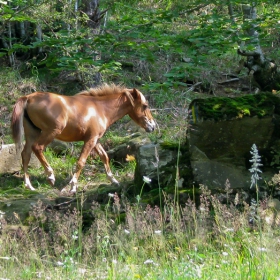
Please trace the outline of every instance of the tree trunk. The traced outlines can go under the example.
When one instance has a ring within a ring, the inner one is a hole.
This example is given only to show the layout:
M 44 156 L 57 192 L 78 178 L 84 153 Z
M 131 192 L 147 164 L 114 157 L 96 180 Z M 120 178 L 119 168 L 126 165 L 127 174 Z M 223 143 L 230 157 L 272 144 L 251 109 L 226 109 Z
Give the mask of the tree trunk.
M 12 26 L 11 22 L 9 22 L 7 23 L 8 39 L 8 44 L 5 40 L 5 39 L 3 40 L 4 46 L 6 44 L 7 49 L 11 49 L 12 47 Z M 14 53 L 12 52 L 8 55 L 9 57 L 9 61 L 11 66 L 13 67 L 15 66 L 15 62 Z
M 108 10 L 100 11 L 99 6 L 99 4 L 100 0 L 84 0 L 82 6 L 82 12 L 86 14 L 87 15 L 89 20 L 88 21 L 87 23 L 88 25 L 94 32 L 96 35 L 96 31 L 99 30 L 100 24 L 101 26 L 101 21 L 107 11 Z
M 87 25 L 91 30 L 93 36 L 101 33 L 100 32 L 101 21 L 106 14 L 108 10 L 100 11 L 99 6 L 99 4 L 100 0 L 84 0 L 82 6 L 81 5 L 82 11 L 82 13 L 86 14 L 88 17 Z M 89 71 L 87 76 L 90 75 L 90 77 L 86 77 L 86 79 L 85 83 L 87 87 L 92 87 L 96 86 L 101 83 L 102 79 L 102 74 L 93 67 L 89 67 L 93 70 Z M 90 52 L 94 53 L 93 58 L 92 56 L 93 61 L 100 60 L 101 58 L 101 53 L 96 51 L 92 52 L 93 51 Z
M 254 24 L 251 24 L 245 31 L 246 35 L 250 36 L 249 44 L 254 47 L 254 51 L 247 51 L 238 49 L 238 53 L 239 55 L 247 57 L 247 61 L 243 64 L 249 70 L 249 74 L 253 75 L 255 81 L 260 89 L 265 91 L 278 90 L 280 89 L 280 74 L 277 69 L 277 65 L 270 59 L 265 57 L 260 46 L 258 32 L 257 32 Z M 243 5 L 242 8 L 244 16 L 244 22 L 256 19 L 257 15 L 256 11 L 256 7 L 247 5 Z

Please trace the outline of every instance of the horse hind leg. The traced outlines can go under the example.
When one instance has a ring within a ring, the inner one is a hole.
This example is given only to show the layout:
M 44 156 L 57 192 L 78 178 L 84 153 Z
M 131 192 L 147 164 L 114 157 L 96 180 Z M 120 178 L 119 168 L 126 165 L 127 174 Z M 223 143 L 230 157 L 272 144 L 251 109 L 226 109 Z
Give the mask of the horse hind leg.
M 28 172 L 28 165 L 30 161 L 32 151 L 30 143 L 29 144 L 27 140 L 23 150 L 21 154 L 22 158 L 23 169 L 24 175 L 24 183 L 25 187 L 31 190 L 35 190 L 30 181 L 30 178 Z
M 31 190 L 35 190 L 30 181 L 30 178 L 28 172 L 28 164 L 29 164 L 32 152 L 32 145 L 35 139 L 39 137 L 40 133 L 40 130 L 34 127 L 34 126 L 24 119 L 23 123 L 24 127 L 25 135 L 25 144 L 21 154 L 24 176 L 24 183 L 25 187 Z
M 110 168 L 109 162 L 109 158 L 106 152 L 100 143 L 98 143 L 94 148 L 94 150 L 99 156 L 104 165 L 107 177 L 111 182 L 111 183 L 115 184 L 119 184 L 119 183 L 115 178 Z
M 40 135 L 32 145 L 32 149 L 34 153 L 39 160 L 45 171 L 45 173 L 47 177 L 47 179 L 51 186 L 54 186 L 55 182 L 55 178 L 53 169 L 52 168 L 46 159 L 43 153 L 45 148 L 48 144 L 54 140 L 55 136 L 58 133 L 52 132 L 52 133 L 45 131 L 41 131 Z

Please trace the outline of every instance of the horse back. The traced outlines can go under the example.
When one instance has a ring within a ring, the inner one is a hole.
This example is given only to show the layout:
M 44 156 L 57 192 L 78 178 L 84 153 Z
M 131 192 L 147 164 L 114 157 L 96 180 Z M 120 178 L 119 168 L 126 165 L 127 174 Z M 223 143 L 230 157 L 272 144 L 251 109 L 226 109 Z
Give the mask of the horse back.
M 29 118 L 35 126 L 42 130 L 49 131 L 55 131 L 55 138 L 65 141 L 81 141 L 86 138 L 86 134 L 99 133 L 96 122 L 96 118 L 92 118 L 93 115 L 97 116 L 97 110 L 94 102 L 89 98 L 82 96 L 67 96 L 45 92 L 36 92 L 28 95 L 26 110 Z M 91 112 L 92 116 L 88 116 L 88 112 Z

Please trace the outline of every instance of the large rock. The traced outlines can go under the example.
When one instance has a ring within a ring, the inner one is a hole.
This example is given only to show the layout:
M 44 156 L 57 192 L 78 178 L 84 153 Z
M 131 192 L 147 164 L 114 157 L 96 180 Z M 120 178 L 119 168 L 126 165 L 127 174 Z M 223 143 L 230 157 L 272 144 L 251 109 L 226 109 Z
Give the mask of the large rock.
M 147 144 L 151 143 L 150 139 L 144 136 L 141 133 L 137 132 L 139 133 L 134 133 L 130 135 L 123 138 L 121 144 L 108 151 L 107 153 L 110 159 L 111 160 L 122 163 L 126 162 L 126 159 L 128 155 L 130 156 L 134 156 L 135 157 L 139 148 L 140 147 L 146 144 Z
M 188 136 L 190 156 L 195 183 L 207 185 L 211 189 L 223 189 L 228 178 L 231 188 L 236 188 L 249 189 L 251 182 L 251 175 L 248 169 L 252 166 L 250 161 L 251 156 L 250 151 L 254 143 L 262 157 L 263 169 L 269 173 L 271 168 L 271 149 L 279 137 L 279 117 L 276 116 L 280 113 L 280 102 L 279 98 L 271 94 L 260 94 L 234 98 L 220 98 L 196 99 L 190 105 L 190 128 L 188 131 Z
M 182 151 L 180 151 L 178 146 L 176 147 L 165 147 L 168 145 L 162 144 L 157 144 L 151 143 L 139 147 L 136 157 L 135 182 L 135 192 L 139 193 L 144 183 L 143 176 L 148 177 L 151 181 L 148 185 L 150 189 L 156 188 L 160 187 L 167 192 L 170 187 L 173 191 L 176 183 L 179 187 L 183 186 L 186 175 L 190 171 L 189 167 L 182 157 Z
M 21 170 L 21 165 L 22 161 L 21 157 L 21 153 L 16 151 L 15 146 L 14 144 L 11 144 L 7 145 L 2 145 L 0 151 L 0 174 L 7 173 L 13 173 Z M 37 168 L 40 166 L 40 163 L 36 157 L 32 154 L 30 162 L 30 166 Z
M 54 153 L 57 155 L 63 155 L 67 153 L 70 149 L 71 148 L 71 144 L 66 142 L 61 141 L 56 139 L 54 139 L 47 147 Z
M 50 204 L 51 202 L 44 198 L 43 195 L 36 194 L 36 195 L 24 198 L 13 198 L 0 200 L 0 210 L 3 214 L 5 219 L 10 223 L 24 223 L 27 218 L 29 217 L 30 213 L 35 205 L 38 203 L 38 200 L 42 200 L 46 204 Z

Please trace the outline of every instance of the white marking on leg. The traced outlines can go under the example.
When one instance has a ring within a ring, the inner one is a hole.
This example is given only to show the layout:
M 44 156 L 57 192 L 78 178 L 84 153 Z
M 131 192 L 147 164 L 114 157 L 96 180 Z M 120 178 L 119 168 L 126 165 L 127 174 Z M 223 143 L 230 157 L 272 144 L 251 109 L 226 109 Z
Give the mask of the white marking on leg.
M 52 187 L 55 183 L 55 176 L 52 168 L 51 167 L 47 167 L 45 171 L 46 177 L 47 175 L 47 180 L 51 183 Z
M 118 184 L 120 183 L 116 180 L 111 172 L 109 172 L 108 174 L 107 172 L 107 178 L 112 182 L 110 183 Z
M 55 177 L 54 173 L 51 173 L 50 177 L 49 175 L 48 178 L 49 182 L 50 181 L 53 186 L 55 182 Z
M 28 174 L 25 174 L 24 179 L 24 183 L 25 187 L 33 191 L 34 190 L 36 189 L 32 186 L 32 185 L 30 181 L 29 176 Z
M 71 188 L 70 192 L 72 193 L 76 193 L 77 189 L 77 182 L 78 182 L 77 178 L 76 173 L 75 173 L 72 178 L 69 184 L 70 184 Z

